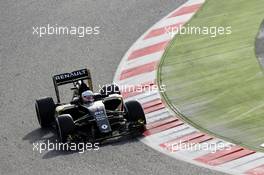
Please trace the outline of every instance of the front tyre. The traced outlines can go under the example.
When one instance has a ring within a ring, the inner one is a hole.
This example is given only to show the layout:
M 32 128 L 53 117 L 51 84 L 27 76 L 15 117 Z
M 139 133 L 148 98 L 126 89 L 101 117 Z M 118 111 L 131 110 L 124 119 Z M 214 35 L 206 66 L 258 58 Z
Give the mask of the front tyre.
M 45 98 L 37 99 L 35 103 L 35 108 L 37 116 L 38 121 L 41 127 L 43 128 L 51 126 L 52 122 L 54 122 L 55 108 L 55 104 L 52 98 L 50 97 L 43 97 Z
M 75 127 L 74 122 L 70 114 L 62 114 L 64 115 L 60 115 L 56 117 L 56 126 L 59 139 L 60 142 L 65 143 L 66 143 L 69 135 L 73 133 Z
M 141 135 L 145 130 L 146 120 L 144 111 L 141 105 L 138 101 L 132 100 L 127 102 L 125 104 L 126 113 L 128 113 L 125 116 L 126 119 L 132 127 L 131 129 L 133 129 L 133 127 L 137 128 Z

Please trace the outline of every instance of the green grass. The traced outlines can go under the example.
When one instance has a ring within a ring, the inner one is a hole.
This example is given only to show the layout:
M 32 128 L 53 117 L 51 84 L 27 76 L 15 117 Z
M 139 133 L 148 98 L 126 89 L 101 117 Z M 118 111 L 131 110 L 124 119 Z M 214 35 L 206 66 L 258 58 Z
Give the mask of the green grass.
M 185 120 L 199 128 L 210 133 L 240 145 L 263 151 L 264 150 L 258 146 L 264 142 L 264 77 L 255 55 L 255 39 L 264 16 L 264 0 L 207 0 L 202 8 L 188 24 L 191 26 L 232 26 L 232 35 L 220 35 L 214 38 L 207 35 L 177 35 L 170 44 L 165 53 L 160 64 L 158 73 L 159 83 L 166 85 L 166 92 L 162 94 L 172 108 L 176 112 Z

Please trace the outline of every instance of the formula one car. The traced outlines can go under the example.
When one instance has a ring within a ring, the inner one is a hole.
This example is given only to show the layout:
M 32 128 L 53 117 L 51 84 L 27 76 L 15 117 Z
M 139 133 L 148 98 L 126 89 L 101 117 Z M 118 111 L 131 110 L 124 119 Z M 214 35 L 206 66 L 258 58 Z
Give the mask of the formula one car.
M 93 93 L 93 86 L 90 71 L 87 69 L 82 69 L 69 73 L 65 73 L 53 76 L 53 81 L 57 99 L 57 103 L 55 103 L 51 97 L 46 97 L 36 100 L 35 107 L 38 121 L 41 127 L 44 128 L 53 126 L 57 131 L 61 143 L 70 142 L 78 140 L 93 142 L 99 142 L 109 138 L 117 137 L 125 135 L 130 135 L 135 136 L 140 135 L 144 132 L 146 123 L 145 115 L 141 105 L 138 101 L 130 101 L 124 102 L 118 86 L 114 84 L 109 85 L 105 85 L 101 88 L 99 93 Z M 61 85 L 68 84 L 72 83 L 73 96 L 69 103 L 61 103 L 58 87 Z

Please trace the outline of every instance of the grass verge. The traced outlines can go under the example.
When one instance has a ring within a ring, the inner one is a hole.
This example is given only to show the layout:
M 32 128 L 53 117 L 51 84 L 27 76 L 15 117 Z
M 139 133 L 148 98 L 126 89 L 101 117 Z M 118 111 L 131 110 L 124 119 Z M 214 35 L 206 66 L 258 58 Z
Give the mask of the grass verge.
M 166 50 L 160 63 L 158 73 L 158 80 L 159 84 L 166 85 L 166 92 L 162 94 L 169 106 L 185 120 L 200 129 L 216 136 L 252 149 L 264 151 L 259 145 L 264 143 L 264 75 L 255 55 L 255 39 L 264 16 L 264 5 L 263 0 L 207 0 L 202 8 L 187 25 L 204 27 L 205 26 L 232 27 L 232 34 L 228 35 L 220 35 L 214 38 L 209 35 L 177 35 Z

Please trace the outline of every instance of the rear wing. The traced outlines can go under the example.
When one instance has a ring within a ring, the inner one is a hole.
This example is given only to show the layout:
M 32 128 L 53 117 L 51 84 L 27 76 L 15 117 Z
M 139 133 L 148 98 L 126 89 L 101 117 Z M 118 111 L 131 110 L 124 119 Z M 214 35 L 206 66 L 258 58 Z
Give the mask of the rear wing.
M 87 80 L 87 84 L 90 89 L 93 90 L 92 80 L 90 72 L 90 70 L 86 69 L 81 69 L 69 73 L 65 73 L 59 74 L 53 76 L 53 80 L 55 91 L 57 98 L 58 103 L 60 103 L 60 99 L 58 87 L 61 85 L 72 83 L 76 82 L 80 80 Z

